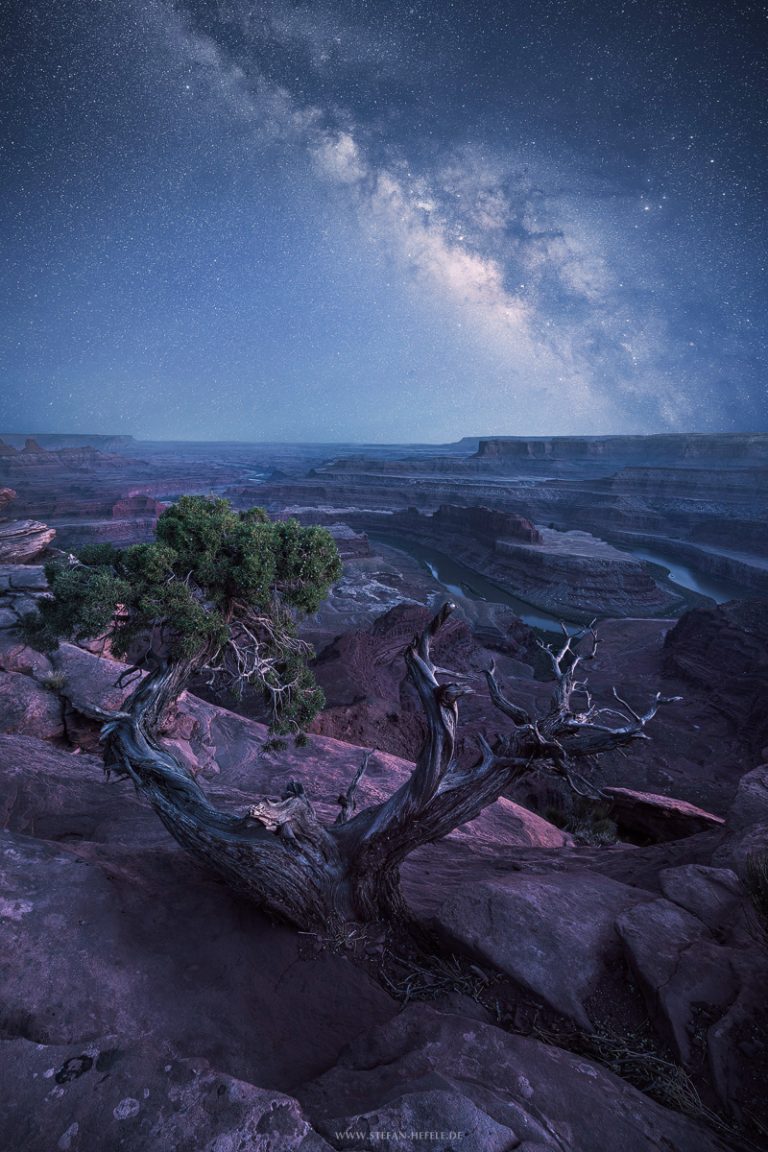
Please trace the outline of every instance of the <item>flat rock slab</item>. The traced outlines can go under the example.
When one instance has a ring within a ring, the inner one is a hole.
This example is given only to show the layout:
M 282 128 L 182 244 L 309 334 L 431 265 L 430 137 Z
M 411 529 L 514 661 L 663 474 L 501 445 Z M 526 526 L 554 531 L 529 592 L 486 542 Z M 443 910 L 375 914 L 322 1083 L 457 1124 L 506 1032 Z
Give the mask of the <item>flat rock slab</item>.
M 56 536 L 56 531 L 39 522 L 30 520 L 18 520 L 0 523 L 0 561 L 6 564 L 22 564 L 41 555 Z
M 0 568 L 0 591 L 11 590 L 44 592 L 48 587 L 48 583 L 43 565 L 21 564 L 13 564 L 1 563 Z
M 653 895 L 595 874 L 584 872 L 563 872 L 554 874 L 524 875 L 516 874 L 478 884 L 466 884 L 440 906 L 434 921 L 441 931 L 505 973 L 555 1011 L 575 1021 L 582 1029 L 592 1027 L 584 1004 L 609 963 L 621 955 L 620 942 L 614 927 L 617 915 Z
M 291 780 L 301 781 L 322 818 L 334 820 L 338 811 L 337 796 L 349 786 L 361 762 L 364 750 L 333 738 L 313 735 L 302 749 L 290 743 L 282 751 L 265 756 L 263 748 L 268 736 L 265 726 L 186 693 L 179 701 L 174 724 L 166 733 L 167 744 L 193 772 L 249 794 L 279 796 Z M 547 821 L 503 798 L 447 838 L 472 843 L 478 853 L 491 853 L 518 846 L 561 847 L 571 842 L 571 837 Z M 108 657 L 99 657 L 70 644 L 62 644 L 52 657 L 53 666 L 64 679 L 63 693 L 74 713 L 87 712 L 95 705 L 107 710 L 119 710 L 133 686 L 117 683 L 127 666 Z M 358 807 L 384 802 L 413 772 L 413 763 L 387 753 L 375 752 L 356 792 Z M 68 719 L 68 730 L 73 735 L 80 733 L 82 747 L 90 752 L 98 749 L 98 727 L 90 722 L 79 727 L 76 714 Z
M 447 1134 L 427 1144 L 440 1152 L 454 1152 L 516 1149 L 525 1152 L 726 1152 L 718 1138 L 683 1116 L 663 1108 L 594 1062 L 464 1016 L 439 1013 L 425 1005 L 414 1005 L 351 1044 L 336 1067 L 295 1093 L 315 1127 L 338 1147 L 363 1152 L 384 1148 L 394 1152 L 402 1146 L 394 1139 L 382 1144 L 376 1134 L 400 1126 L 411 1132 L 410 1122 L 422 1123 L 431 1116 L 428 1130 L 463 1131 L 463 1140 Z M 351 1133 L 339 1145 L 337 1133 Z M 420 1144 L 404 1145 L 415 1152 Z
M 618 787 L 606 787 L 602 791 L 611 803 L 611 814 L 621 828 L 631 834 L 647 838 L 652 842 L 657 843 L 678 839 L 712 829 L 721 828 L 725 822 L 723 818 L 685 801 L 662 795 Z
M 119 1036 L 123 1046 L 146 1042 L 169 1046 L 183 1058 L 203 1054 L 225 1074 L 281 1091 L 324 1070 L 360 1031 L 395 1014 L 400 1006 L 347 958 L 327 952 L 305 957 L 296 932 L 274 925 L 199 868 L 179 849 L 78 845 L 77 852 L 5 831 L 0 836 L 2 887 L 0 891 L 0 1034 L 7 1038 L 21 1037 L 45 1045 L 86 1045 L 107 1034 Z
M 101 1149 L 135 1152 L 230 1152 L 243 1148 L 251 1152 L 330 1152 L 330 1147 L 310 1126 L 295 1099 L 281 1093 L 260 1088 L 214 1069 L 202 1056 L 186 1060 L 163 1048 L 126 1045 L 119 1036 L 108 1036 L 83 1044 L 47 1046 L 20 1039 L 0 1042 L 4 1089 L 3 1146 L 25 1152 L 96 1152 Z

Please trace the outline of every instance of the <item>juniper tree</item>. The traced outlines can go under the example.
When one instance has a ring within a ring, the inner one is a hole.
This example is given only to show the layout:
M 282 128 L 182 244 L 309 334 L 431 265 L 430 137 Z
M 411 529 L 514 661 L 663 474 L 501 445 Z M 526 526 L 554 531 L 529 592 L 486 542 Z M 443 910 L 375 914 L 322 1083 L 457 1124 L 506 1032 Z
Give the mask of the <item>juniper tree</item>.
M 313 649 L 297 635 L 297 616 L 315 611 L 342 572 L 337 549 L 327 529 L 301 526 L 294 520 L 272 521 L 261 508 L 237 513 L 226 500 L 186 495 L 159 516 L 155 541 L 119 549 L 103 543 L 82 549 L 78 555 L 46 566 L 52 596 L 41 604 L 38 616 L 27 619 L 26 634 L 37 646 L 51 648 L 62 637 L 81 641 L 104 635 L 116 657 L 129 657 L 133 666 L 164 673 L 168 685 L 154 706 L 157 721 L 194 674 L 205 673 L 210 681 L 239 695 L 250 685 L 265 692 L 273 734 L 302 733 L 324 701 L 307 664 Z
M 419 846 L 439 839 L 477 816 L 533 765 L 563 777 L 577 790 L 583 782 L 578 766 L 598 754 L 638 739 L 664 699 L 658 694 L 642 714 L 617 697 L 618 707 L 598 708 L 578 674 L 597 649 L 597 636 L 589 628 L 579 638 L 565 634 L 560 648 L 547 648 L 555 685 L 550 705 L 536 717 L 506 698 L 491 667 L 486 674 L 492 703 L 510 721 L 510 730 L 491 744 L 482 739 L 477 763 L 466 769 L 455 758 L 459 700 L 467 689 L 431 661 L 431 642 L 455 606 L 446 603 L 405 651 L 405 664 L 426 718 L 426 733 L 411 776 L 383 802 L 356 811 L 356 792 L 367 758 L 339 801 L 341 810 L 335 822 L 322 822 L 302 784 L 291 782 L 280 799 L 262 797 L 242 812 L 223 812 L 212 805 L 191 773 L 162 746 L 159 731 L 165 711 L 172 706 L 193 672 L 206 668 L 239 682 L 244 678 L 261 683 L 274 704 L 275 726 L 297 730 L 321 702 L 305 664 L 307 652 L 296 634 L 293 612 L 314 610 L 341 569 L 332 539 L 325 530 L 269 521 L 263 512 L 235 513 L 225 502 L 187 496 L 159 518 L 156 543 L 116 551 L 100 547 L 84 551 L 76 564 L 50 571 L 52 594 L 34 625 L 38 641 L 51 643 L 60 634 L 81 639 L 108 631 L 116 655 L 141 642 L 151 670 L 117 713 L 92 712 L 102 720 L 105 767 L 130 777 L 177 841 L 266 911 L 303 929 L 406 918 L 407 914 L 399 889 L 399 865 Z

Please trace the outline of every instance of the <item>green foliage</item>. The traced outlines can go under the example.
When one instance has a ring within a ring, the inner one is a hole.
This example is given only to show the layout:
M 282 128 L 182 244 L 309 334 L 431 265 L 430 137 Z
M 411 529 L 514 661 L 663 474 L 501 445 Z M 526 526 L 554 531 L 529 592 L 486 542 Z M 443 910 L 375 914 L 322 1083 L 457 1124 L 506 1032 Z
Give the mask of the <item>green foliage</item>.
M 246 679 L 262 687 L 272 704 L 273 730 L 280 734 L 301 732 L 324 702 L 305 661 L 312 650 L 296 639 L 295 614 L 315 612 L 342 571 L 334 540 L 323 527 L 304 528 L 294 520 L 273 523 L 261 508 L 238 513 L 226 500 L 186 495 L 159 517 L 155 542 L 119 549 L 100 544 L 83 549 L 76 564 L 55 562 L 45 567 L 52 594 L 22 625 L 27 640 L 44 649 L 54 648 L 60 637 L 80 641 L 107 634 L 117 657 L 152 649 L 172 660 L 187 660 L 192 670 L 223 661 L 229 643 L 253 647 L 252 659 L 236 665 L 247 670 Z

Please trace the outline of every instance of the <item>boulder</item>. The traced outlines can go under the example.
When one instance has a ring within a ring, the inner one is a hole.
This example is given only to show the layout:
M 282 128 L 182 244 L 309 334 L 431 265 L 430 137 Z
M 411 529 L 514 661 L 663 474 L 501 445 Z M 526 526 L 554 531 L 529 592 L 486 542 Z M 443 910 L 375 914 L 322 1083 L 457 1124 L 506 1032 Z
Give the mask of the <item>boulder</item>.
M 48 584 L 43 565 L 26 565 L 11 563 L 7 564 L 0 564 L 0 592 L 41 593 L 47 590 Z
M 749 856 L 755 853 L 768 853 L 768 765 L 763 765 L 745 774 L 740 780 L 737 791 L 726 820 L 726 834 L 713 859 L 713 864 L 733 869 L 738 875 L 743 876 Z
M 4 487 L 0 487 L 0 514 L 2 514 L 7 505 L 13 501 L 16 497 L 16 492 L 12 488 Z M 5 449 L 7 450 L 9 446 L 0 441 L 0 455 L 4 454 L 2 450 Z
M 614 927 L 617 915 L 652 896 L 603 876 L 580 872 L 527 875 L 514 874 L 497 880 L 463 885 L 441 905 L 435 916 L 435 924 L 446 936 L 510 976 L 519 985 L 550 1008 L 588 1031 L 592 1025 L 586 1003 L 610 965 L 621 956 L 621 945 Z
M 15 636 L 7 631 L 0 630 L 0 669 L 9 672 L 16 672 L 33 677 L 39 680 L 50 676 L 53 671 L 53 665 L 45 654 L 37 651 L 22 642 Z
M 731 834 L 737 834 L 757 824 L 768 823 L 768 763 L 744 774 L 739 782 L 736 794 L 727 816 L 727 831 Z
M 0 671 L 0 732 L 32 735 L 44 740 L 55 740 L 64 736 L 64 726 L 62 704 L 56 693 L 42 686 L 29 676 L 13 671 Z
M 695 864 L 690 864 L 664 869 L 659 876 L 660 886 L 665 897 L 701 920 L 711 931 L 724 937 L 733 933 L 735 922 L 743 916 L 745 894 L 739 879 L 732 870 Z
M 693 1070 L 706 1067 L 722 1104 L 740 1121 L 750 1117 L 764 1126 L 768 1123 L 768 1101 L 763 1090 L 768 1076 L 768 1005 L 764 996 L 768 977 L 768 955 L 744 929 L 748 925 L 741 910 L 734 915 L 732 928 L 725 925 L 722 916 L 728 916 L 729 894 L 734 895 L 733 876 L 722 869 L 700 869 L 698 875 L 681 867 L 661 875 L 664 887 L 717 923 L 719 939 L 728 938 L 730 946 L 719 945 L 702 920 L 665 899 L 636 906 L 620 916 L 616 925 L 657 1030 L 671 1045 L 678 1059 Z
M 428 1124 L 429 1146 L 439 1152 L 516 1148 L 521 1152 L 577 1152 L 648 1152 L 652 1149 L 680 1152 L 725 1152 L 725 1146 L 711 1133 L 688 1118 L 660 1106 L 594 1062 L 465 1016 L 440 1013 L 424 1005 L 413 1005 L 352 1043 L 334 1068 L 295 1093 L 312 1124 L 338 1147 L 363 1152 L 400 1149 L 398 1129 L 412 1134 L 411 1123 Z M 415 1142 L 403 1146 L 414 1151 L 425 1144 Z
M 616 926 L 624 945 L 629 963 L 643 993 L 651 1016 L 683 1064 L 690 1065 L 694 1054 L 692 1043 L 699 1026 L 700 1007 L 706 1006 L 705 1024 L 722 1016 L 735 997 L 738 987 L 738 977 L 732 964 L 729 950 L 718 945 L 702 921 L 668 900 L 660 899 L 641 904 L 625 911 L 617 919 Z
M 44 552 L 56 536 L 56 531 L 44 524 L 32 519 L 0 522 L 0 564 L 23 564 L 33 560 Z
M 605 787 L 602 792 L 610 802 L 612 816 L 624 833 L 647 842 L 660 843 L 693 835 L 705 831 L 721 828 L 725 822 L 723 818 L 685 801 L 653 793 L 647 793 L 619 787 Z

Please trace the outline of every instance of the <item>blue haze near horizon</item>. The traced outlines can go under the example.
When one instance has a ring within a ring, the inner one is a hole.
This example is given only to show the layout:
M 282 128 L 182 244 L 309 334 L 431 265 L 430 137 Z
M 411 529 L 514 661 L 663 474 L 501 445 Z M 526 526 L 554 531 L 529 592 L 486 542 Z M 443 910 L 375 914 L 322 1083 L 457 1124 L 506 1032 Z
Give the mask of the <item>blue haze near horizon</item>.
M 320 0 L 314 4 L 274 1 L 63 0 L 53 7 L 34 0 L 11 13 L 2 53 L 4 85 L 0 143 L 0 426 L 23 431 L 125 433 L 145 439 L 402 443 L 452 442 L 479 428 L 489 435 L 768 430 L 766 257 L 766 11 L 750 1 L 709 7 L 666 0 L 522 0 L 518 3 Z

